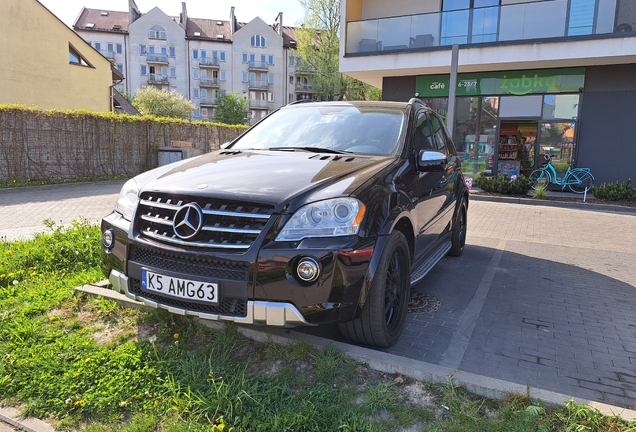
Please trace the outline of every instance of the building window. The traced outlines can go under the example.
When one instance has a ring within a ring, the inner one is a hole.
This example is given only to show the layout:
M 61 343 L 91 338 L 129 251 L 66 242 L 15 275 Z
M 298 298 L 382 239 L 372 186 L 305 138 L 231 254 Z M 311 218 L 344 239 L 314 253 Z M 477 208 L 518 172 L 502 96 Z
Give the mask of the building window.
M 116 53 L 118 54 L 122 54 L 123 50 L 123 48 L 122 44 L 116 44 Z
M 274 82 L 274 74 L 268 74 L 268 83 L 273 84 Z
M 263 48 L 266 47 L 266 43 L 265 38 L 261 35 L 256 34 L 258 35 L 253 35 L 251 38 L 250 45 L 253 47 L 259 47 Z
M 145 55 L 147 54 L 146 45 L 140 45 L 140 55 Z
M 499 18 L 499 8 L 500 0 L 444 0 L 443 5 L 441 38 L 440 45 L 447 45 L 486 42 L 497 40 L 497 29 Z M 417 36 L 415 39 L 417 44 Z
M 274 96 L 273 92 L 268 92 L 268 102 L 274 102 Z
M 268 57 L 268 61 L 267 61 L 269 65 L 273 65 L 274 63 L 274 57 L 273 55 L 269 55 Z
M 150 28 L 149 33 L 149 38 L 152 39 L 166 39 L 166 33 L 164 29 L 162 27 L 158 26 L 154 26 Z
M 170 70 L 170 76 L 174 78 L 175 76 L 176 78 L 176 69 L 175 67 L 171 67 Z
M 98 51 L 102 50 L 101 49 L 101 43 L 97 42 L 94 43 L 94 48 Z
M 193 117 L 195 118 L 199 118 L 201 117 L 200 110 L 198 109 L 193 112 Z
M 200 58 L 202 59 L 206 59 L 207 57 L 207 52 L 204 50 L 200 50 Z
M 569 7 L 568 36 L 583 35 L 588 35 L 593 33 L 594 20 L 597 0 L 571 0 Z
M 198 59 L 199 57 L 199 51 L 197 49 L 193 49 L 192 52 L 192 58 L 194 59 Z
M 222 51 L 219 54 L 220 61 L 225 62 L 226 60 L 226 52 Z
M 193 98 L 198 99 L 199 97 L 199 90 L 198 88 L 194 88 L 193 91 Z
M 199 69 L 194 69 L 192 70 L 193 74 L 193 79 L 199 79 Z
M 242 63 L 248 63 L 248 55 L 247 53 L 243 53 L 242 56 Z
M 221 81 L 225 81 L 226 79 L 226 71 L 220 71 L 220 79 Z
M 117 63 L 116 68 L 119 72 L 123 74 L 123 66 L 122 64 L 118 64 Z
M 294 84 L 294 76 L 291 76 L 290 74 L 289 79 L 289 84 L 292 85 Z
M 167 48 L 162 46 L 161 51 L 162 58 L 165 58 L 167 55 Z
M 69 63 L 72 64 L 84 66 L 89 66 L 90 68 L 90 64 L 81 56 L 77 50 L 70 45 L 69 46 Z
M 295 57 L 291 56 L 289 58 L 289 66 L 292 66 L 292 68 L 295 64 Z
M 248 74 L 247 72 L 243 72 L 242 75 L 242 82 L 246 83 L 247 81 L 248 83 Z
M 201 108 L 201 113 L 202 117 L 207 118 L 208 116 L 208 109 L 206 108 Z
M 201 98 L 203 99 L 207 99 L 208 95 L 207 89 L 201 89 Z
M 108 43 L 107 46 L 107 51 L 110 52 L 114 52 L 114 44 L 110 43 Z
M 176 56 L 176 51 L 175 47 L 170 47 L 169 50 L 169 55 L 172 59 L 173 58 Z
M 141 65 L 141 75 L 145 76 L 146 74 L 147 76 L 147 66 L 145 65 Z

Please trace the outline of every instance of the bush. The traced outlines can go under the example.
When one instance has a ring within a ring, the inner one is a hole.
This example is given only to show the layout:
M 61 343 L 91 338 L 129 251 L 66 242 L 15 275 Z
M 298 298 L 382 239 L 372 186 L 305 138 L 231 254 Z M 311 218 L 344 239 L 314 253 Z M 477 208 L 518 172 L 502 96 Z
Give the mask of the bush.
M 525 195 L 532 188 L 532 183 L 530 179 L 522 175 L 517 176 L 517 178 L 513 180 L 505 174 L 502 174 L 495 177 L 486 176 L 481 172 L 475 180 L 475 185 L 484 191 L 503 194 L 520 195 Z
M 617 183 L 604 183 L 597 187 L 593 187 L 591 191 L 595 198 L 603 199 L 613 201 L 636 201 L 636 188 L 631 185 L 631 179 L 629 179 L 623 183 L 615 182 Z

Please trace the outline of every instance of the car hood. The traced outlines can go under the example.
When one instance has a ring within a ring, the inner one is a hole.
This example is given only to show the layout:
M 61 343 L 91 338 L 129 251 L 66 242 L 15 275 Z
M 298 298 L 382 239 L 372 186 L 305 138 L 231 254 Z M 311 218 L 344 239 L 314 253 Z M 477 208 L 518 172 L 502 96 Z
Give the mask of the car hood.
M 157 169 L 155 176 L 151 176 L 153 171 L 143 174 L 138 178 L 143 191 L 166 192 L 180 195 L 205 196 L 223 199 L 245 201 L 271 205 L 277 212 L 287 207 L 289 212 L 306 203 L 334 197 L 351 195 L 354 191 L 393 161 L 394 157 L 363 156 L 357 155 L 337 155 L 299 151 L 235 151 L 230 149 L 217 151 L 195 158 Z

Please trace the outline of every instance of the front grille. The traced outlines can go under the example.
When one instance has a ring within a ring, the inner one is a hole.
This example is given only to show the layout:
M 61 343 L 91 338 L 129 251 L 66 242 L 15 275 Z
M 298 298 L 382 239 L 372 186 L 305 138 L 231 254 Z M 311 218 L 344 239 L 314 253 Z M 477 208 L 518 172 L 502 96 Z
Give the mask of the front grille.
M 140 280 L 132 278 L 130 280 L 130 292 L 152 301 L 165 305 L 192 311 L 229 316 L 242 317 L 247 316 L 247 300 L 243 299 L 227 297 L 223 297 L 221 301 L 218 305 L 211 305 L 185 301 L 169 297 L 166 297 L 142 290 Z
M 130 247 L 130 260 L 145 266 L 188 275 L 242 281 L 248 281 L 249 277 L 250 267 L 249 263 L 237 261 L 222 260 L 210 258 L 203 256 L 194 256 L 182 253 L 161 250 L 134 245 Z
M 243 252 L 248 250 L 263 230 L 273 213 L 273 207 L 251 203 L 220 201 L 212 199 L 199 197 L 185 197 L 154 193 L 144 193 L 141 197 L 137 214 L 136 229 L 141 236 L 172 244 L 193 247 L 228 251 Z M 200 208 L 202 216 L 200 229 L 196 235 L 179 237 L 175 231 L 173 224 L 175 216 L 180 209 L 189 204 L 195 204 Z

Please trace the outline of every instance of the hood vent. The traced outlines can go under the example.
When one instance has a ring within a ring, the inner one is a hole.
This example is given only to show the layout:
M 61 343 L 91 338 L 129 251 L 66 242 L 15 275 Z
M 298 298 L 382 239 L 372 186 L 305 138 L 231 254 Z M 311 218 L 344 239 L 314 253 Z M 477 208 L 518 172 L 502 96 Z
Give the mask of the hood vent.
M 355 160 L 357 158 L 350 156 L 336 155 L 330 156 L 332 155 L 326 156 L 328 155 L 316 155 L 309 158 L 310 159 L 326 160 L 330 159 L 334 161 L 338 161 L 351 162 Z
M 222 155 L 237 155 L 243 153 L 239 150 L 235 150 L 233 151 L 223 151 L 218 154 Z

